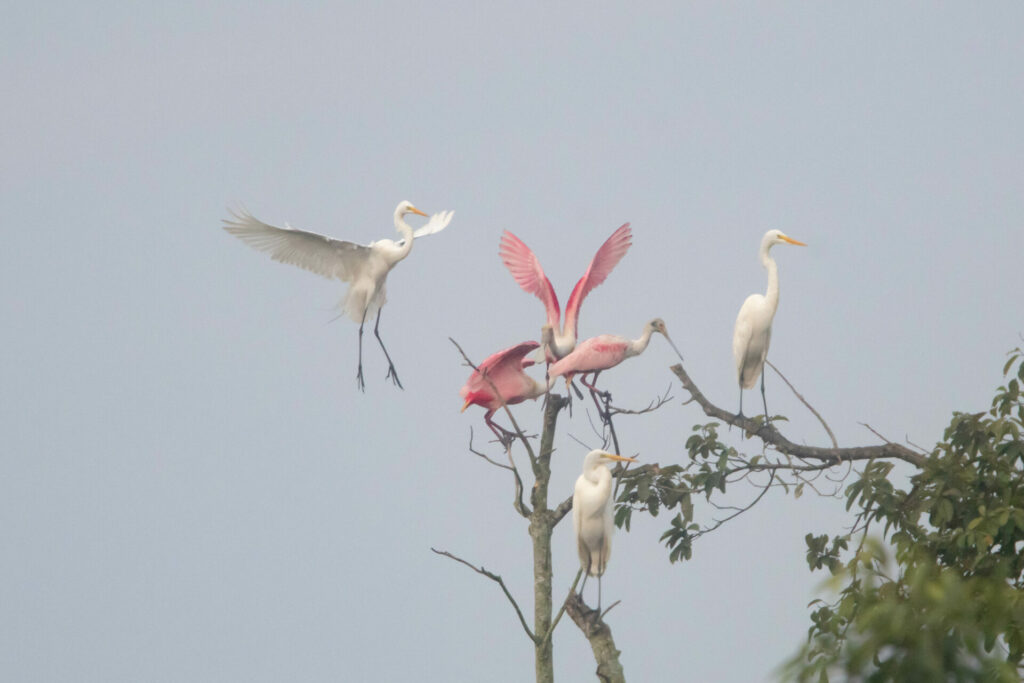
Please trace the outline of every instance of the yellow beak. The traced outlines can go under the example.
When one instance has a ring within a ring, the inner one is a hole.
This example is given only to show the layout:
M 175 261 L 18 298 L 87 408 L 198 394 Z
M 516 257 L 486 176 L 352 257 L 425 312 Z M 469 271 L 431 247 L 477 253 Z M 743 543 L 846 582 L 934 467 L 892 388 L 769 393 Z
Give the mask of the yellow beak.
M 429 215 L 420 210 L 414 207 L 412 207 L 408 210 L 412 213 L 426 217 Z
M 602 457 L 613 460 L 627 462 L 636 462 L 636 459 L 615 454 L 608 454 Z
M 796 240 L 789 237 L 785 235 L 780 235 L 780 239 L 790 244 L 798 246 L 808 246 L 804 243 Z
M 467 399 L 462 407 L 460 411 L 460 413 L 465 411 L 471 404 L 471 401 Z

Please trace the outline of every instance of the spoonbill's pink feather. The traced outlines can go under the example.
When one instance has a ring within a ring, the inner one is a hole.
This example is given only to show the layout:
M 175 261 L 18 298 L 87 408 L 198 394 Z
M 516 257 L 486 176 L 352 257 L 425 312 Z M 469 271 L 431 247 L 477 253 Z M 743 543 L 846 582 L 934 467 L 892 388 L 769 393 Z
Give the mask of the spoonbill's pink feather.
M 593 289 L 601 284 L 615 267 L 631 246 L 631 239 L 632 235 L 629 223 L 625 223 L 616 230 L 604 243 L 595 254 L 586 272 L 575 285 L 566 305 L 564 330 L 572 332 L 573 336 L 577 336 L 577 327 L 579 310 L 583 300 Z
M 623 361 L 627 356 L 630 340 L 616 335 L 605 334 L 590 338 L 577 344 L 574 351 L 550 366 L 548 373 L 549 377 L 553 377 L 601 371 L 614 367 Z
M 553 288 L 534 253 L 517 237 L 509 231 L 504 231 L 500 242 L 499 253 L 502 260 L 522 289 L 537 296 L 545 306 L 548 322 L 555 330 L 559 329 L 561 316 L 558 300 Z
M 501 399 L 507 404 L 512 405 L 537 396 L 539 388 L 537 382 L 523 372 L 523 368 L 533 364 L 533 361 L 524 360 L 526 355 L 540 346 L 538 342 L 527 341 L 500 351 L 485 359 L 471 375 L 459 393 L 466 401 L 464 408 L 472 404 L 480 405 L 488 410 L 485 419 L 489 420 L 490 416 L 501 407 Z M 502 398 L 496 395 L 490 383 L 498 390 Z

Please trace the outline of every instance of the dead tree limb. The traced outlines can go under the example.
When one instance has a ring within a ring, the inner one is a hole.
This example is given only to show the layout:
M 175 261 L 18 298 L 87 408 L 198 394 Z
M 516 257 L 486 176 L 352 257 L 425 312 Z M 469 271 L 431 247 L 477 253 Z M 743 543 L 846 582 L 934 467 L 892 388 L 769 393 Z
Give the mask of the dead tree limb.
M 764 424 L 756 420 L 735 414 L 721 408 L 709 401 L 695 384 L 679 363 L 670 368 L 681 381 L 683 385 L 708 416 L 739 427 L 761 439 L 764 443 L 772 446 L 781 453 L 799 458 L 838 463 L 843 461 L 866 460 L 879 458 L 900 459 L 919 468 L 924 466 L 926 458 L 908 448 L 896 443 L 887 443 L 875 446 L 844 448 L 832 448 L 812 447 L 796 444 L 787 439 L 771 424 Z

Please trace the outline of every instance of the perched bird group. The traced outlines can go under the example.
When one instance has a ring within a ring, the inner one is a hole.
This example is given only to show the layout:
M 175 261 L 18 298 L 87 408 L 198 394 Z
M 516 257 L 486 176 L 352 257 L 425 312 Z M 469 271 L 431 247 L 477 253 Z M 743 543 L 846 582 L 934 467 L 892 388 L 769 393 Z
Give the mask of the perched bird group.
M 570 294 L 563 319 L 556 294 L 533 251 L 515 235 L 505 230 L 500 240 L 499 255 L 519 286 L 543 302 L 547 319 L 541 327 L 540 341 L 523 341 L 491 355 L 476 367 L 460 391 L 463 412 L 472 404 L 485 408 L 484 421 L 501 442 L 508 443 L 514 434 L 493 421 L 494 414 L 503 407 L 544 396 L 561 376 L 569 390 L 576 375 L 597 400 L 596 380 L 599 374 L 645 351 L 654 332 L 662 335 L 681 358 L 660 317 L 645 324 L 641 336 L 634 340 L 606 333 L 578 342 L 578 325 L 581 303 L 593 289 L 602 284 L 631 247 L 632 232 L 628 222 L 616 229 L 598 250 Z M 453 211 L 436 213 L 417 231 L 404 222 L 407 214 L 428 215 L 405 200 L 394 209 L 394 226 L 403 238 L 397 241 L 385 239 L 362 245 L 292 228 L 266 225 L 241 208 L 224 221 L 225 230 L 274 258 L 350 284 L 340 307 L 359 327 L 357 387 L 365 391 L 362 360 L 362 335 L 366 320 L 375 317 L 374 333 L 389 364 L 386 377 L 402 388 L 395 366 L 381 338 L 379 328 L 381 307 L 386 303 L 386 278 L 391 269 L 410 254 L 415 239 L 442 231 L 451 221 Z M 634 462 L 634 459 L 594 449 L 586 455 L 573 495 L 573 523 L 585 586 L 587 576 L 598 576 L 598 603 L 600 607 L 600 580 L 610 557 L 612 528 L 612 492 L 610 462 Z M 772 229 L 761 240 L 759 258 L 769 277 L 766 294 L 752 294 L 742 304 L 734 327 L 733 350 L 740 393 L 738 417 L 742 417 L 742 391 L 754 387 L 760 375 L 764 415 L 768 421 L 763 372 L 779 297 L 778 267 L 769 252 L 775 244 L 807 245 Z M 525 372 L 538 361 L 546 362 L 545 381 L 538 381 Z M 540 348 L 537 360 L 527 357 Z

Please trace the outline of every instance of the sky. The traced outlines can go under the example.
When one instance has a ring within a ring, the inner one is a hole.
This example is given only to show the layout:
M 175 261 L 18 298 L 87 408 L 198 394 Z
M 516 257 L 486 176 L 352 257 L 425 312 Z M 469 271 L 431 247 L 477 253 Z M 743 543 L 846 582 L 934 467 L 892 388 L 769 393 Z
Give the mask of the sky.
M 530 538 L 512 509 L 509 477 L 467 452 L 470 431 L 484 428 L 479 409 L 460 414 L 459 389 L 468 375 L 449 336 L 475 360 L 539 334 L 542 305 L 517 287 L 496 256 L 500 233 L 510 229 L 535 250 L 563 303 L 597 247 L 620 223 L 632 222 L 635 246 L 583 306 L 579 333 L 636 336 L 652 317 L 662 317 L 698 386 L 719 406 L 738 401 L 731 351 L 731 329 L 742 299 L 766 285 L 756 252 L 764 231 L 777 227 L 809 247 L 776 246 L 782 288 L 769 357 L 826 418 L 844 447 L 878 442 L 863 423 L 894 440 L 933 445 L 953 412 L 987 409 L 1007 351 L 1021 343 L 1024 234 L 1024 7 L 1017 3 L 649 3 L 106 3 L 8 4 L 0 30 L 0 193 L 6 246 L 0 253 L 0 435 L 0 679 L 26 681 L 532 680 L 533 651 L 498 586 L 429 550 L 440 547 L 500 574 L 528 613 L 532 609 Z M 672 565 L 658 539 L 669 518 L 635 518 L 631 533 L 618 533 L 603 590 L 625 673 L 632 680 L 766 681 L 806 638 L 809 601 L 822 595 L 823 576 L 806 570 L 804 534 L 840 532 L 851 520 L 840 499 L 771 493 L 754 509 L 697 542 L 693 561 Z M 219 229 L 228 207 L 243 205 L 259 218 L 360 242 L 395 236 L 391 212 L 405 198 L 428 212 L 456 211 L 447 230 L 420 241 L 392 273 L 380 328 L 406 389 L 386 384 L 384 357 L 367 336 L 365 395 L 355 390 L 356 327 L 335 317 L 344 286 L 268 259 Z M 683 463 L 690 426 L 706 421 L 666 369 L 677 360 L 664 340 L 654 339 L 644 355 L 601 377 L 620 405 L 638 407 L 671 388 L 673 402 L 653 415 L 620 421 L 622 449 L 646 462 Z M 569 496 L 592 435 L 584 411 L 574 411 L 555 440 L 552 500 Z M 590 680 L 595 665 L 585 638 L 565 619 L 555 634 L 556 680 Z M 824 431 L 777 379 L 768 375 L 769 408 L 792 418 L 783 431 L 795 442 L 826 445 Z M 554 535 L 555 600 L 567 591 L 578 566 L 570 525 L 564 521 Z M 539 425 L 540 405 L 528 402 L 514 411 L 525 426 Z

